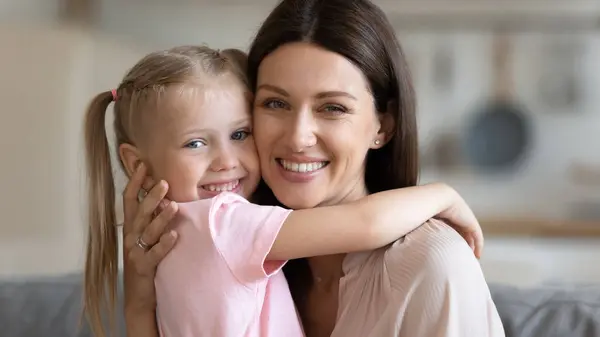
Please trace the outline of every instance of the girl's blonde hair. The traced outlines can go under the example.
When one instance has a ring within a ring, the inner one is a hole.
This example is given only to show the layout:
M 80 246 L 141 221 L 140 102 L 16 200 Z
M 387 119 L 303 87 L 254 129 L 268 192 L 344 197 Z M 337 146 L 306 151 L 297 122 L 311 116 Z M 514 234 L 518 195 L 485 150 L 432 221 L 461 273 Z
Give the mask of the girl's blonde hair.
M 246 63 L 246 56 L 244 52 L 232 49 L 222 51 L 214 50 L 204 46 L 182 46 L 147 55 L 130 70 L 115 91 L 107 91 L 99 94 L 91 101 L 85 117 L 85 137 L 86 159 L 89 189 L 89 228 L 84 281 L 84 310 L 94 335 L 102 337 L 107 335 L 104 323 L 108 319 L 110 334 L 114 336 L 118 265 L 118 244 L 115 205 L 115 186 L 111 162 L 109 145 L 105 129 L 105 114 L 110 103 L 114 101 L 114 130 L 116 138 L 116 148 L 125 143 L 135 145 L 142 115 L 148 115 L 143 109 L 150 109 L 150 102 L 157 102 L 161 94 L 171 87 L 180 87 L 225 74 L 232 74 L 249 88 L 245 73 Z

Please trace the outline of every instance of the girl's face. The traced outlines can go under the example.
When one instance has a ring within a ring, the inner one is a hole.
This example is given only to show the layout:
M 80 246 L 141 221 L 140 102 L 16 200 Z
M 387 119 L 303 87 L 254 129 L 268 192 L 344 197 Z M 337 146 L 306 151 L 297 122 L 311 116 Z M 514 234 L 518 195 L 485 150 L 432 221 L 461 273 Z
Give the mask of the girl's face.
M 186 202 L 213 197 L 223 191 L 235 192 L 246 198 L 253 193 L 260 179 L 259 165 L 252 134 L 249 104 L 245 91 L 241 84 L 231 76 L 223 76 L 200 88 L 189 88 L 184 90 L 182 94 L 172 93 L 175 98 L 170 100 L 175 103 L 157 112 L 143 128 L 150 131 L 142 139 L 140 146 L 129 151 L 137 151 L 137 156 L 147 164 L 154 179 L 167 181 L 169 185 L 168 197 L 177 202 Z M 121 150 L 122 157 L 128 158 L 127 151 Z
M 381 130 L 381 125 L 368 84 L 361 71 L 348 60 L 340 55 L 308 43 L 290 43 L 277 49 L 263 60 L 258 70 L 257 89 L 254 106 L 254 133 L 263 177 L 279 201 L 291 208 L 300 209 L 355 200 L 367 194 L 364 180 L 366 155 L 368 150 L 384 146 L 386 135 Z

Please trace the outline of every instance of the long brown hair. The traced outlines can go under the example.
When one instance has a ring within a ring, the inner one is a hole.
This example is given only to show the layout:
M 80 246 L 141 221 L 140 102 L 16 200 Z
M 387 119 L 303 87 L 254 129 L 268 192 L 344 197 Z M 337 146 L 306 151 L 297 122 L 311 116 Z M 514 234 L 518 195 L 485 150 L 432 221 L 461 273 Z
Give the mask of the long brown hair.
M 375 103 L 376 110 L 381 113 L 389 113 L 395 122 L 393 138 L 381 149 L 369 151 L 366 158 L 366 168 L 365 179 L 367 189 L 372 193 L 398 188 L 417 185 L 418 179 L 418 143 L 416 113 L 416 101 L 410 73 L 404 54 L 392 27 L 383 11 L 369 0 L 283 0 L 270 14 L 260 28 L 251 46 L 248 57 L 248 74 L 253 90 L 255 90 L 259 66 L 265 57 L 283 45 L 295 42 L 309 42 L 341 55 L 352 62 L 360 69 L 368 81 Z M 305 259 L 289 261 L 284 268 L 296 305 L 302 309 L 307 291 L 311 285 L 310 269 Z M 264 182 L 257 189 L 257 200 L 266 204 L 279 204 Z
M 112 336 L 114 334 L 115 311 L 118 265 L 118 251 L 115 206 L 115 186 L 109 145 L 105 129 L 105 120 L 106 110 L 113 100 L 113 92 L 107 91 L 99 94 L 90 102 L 85 119 L 85 144 L 89 194 L 88 198 L 89 226 L 84 282 L 84 310 L 94 335 L 101 337 L 107 336 L 104 324 L 107 318 Z M 114 105 L 114 128 L 117 150 L 121 144 L 135 144 L 140 138 L 141 126 L 143 122 L 157 107 L 158 100 L 170 88 L 182 86 L 226 73 L 231 73 L 244 83 L 248 83 L 245 74 L 246 65 L 245 54 L 240 51 L 231 49 L 220 52 L 203 46 L 183 46 L 149 54 L 141 60 L 128 72 L 115 92 L 117 98 Z

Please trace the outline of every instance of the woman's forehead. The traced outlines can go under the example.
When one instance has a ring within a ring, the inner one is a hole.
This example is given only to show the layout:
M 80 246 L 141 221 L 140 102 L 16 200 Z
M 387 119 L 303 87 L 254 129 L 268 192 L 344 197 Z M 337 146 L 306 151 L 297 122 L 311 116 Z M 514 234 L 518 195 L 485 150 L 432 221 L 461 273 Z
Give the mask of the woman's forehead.
M 259 87 L 266 84 L 282 88 L 292 92 L 323 92 L 334 91 L 345 92 L 357 96 L 368 90 L 368 84 L 361 70 L 343 56 L 312 44 L 304 43 L 291 43 L 277 49 L 263 60 L 259 68 L 257 83 Z

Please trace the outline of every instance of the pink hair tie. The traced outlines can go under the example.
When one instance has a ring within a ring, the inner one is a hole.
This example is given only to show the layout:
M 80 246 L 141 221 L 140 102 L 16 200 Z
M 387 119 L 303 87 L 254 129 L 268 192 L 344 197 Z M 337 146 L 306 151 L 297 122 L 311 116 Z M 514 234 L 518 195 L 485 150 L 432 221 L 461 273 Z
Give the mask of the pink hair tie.
M 117 95 L 117 91 L 118 90 L 115 89 L 111 90 L 111 94 L 112 94 L 113 101 L 117 101 L 118 96 Z

